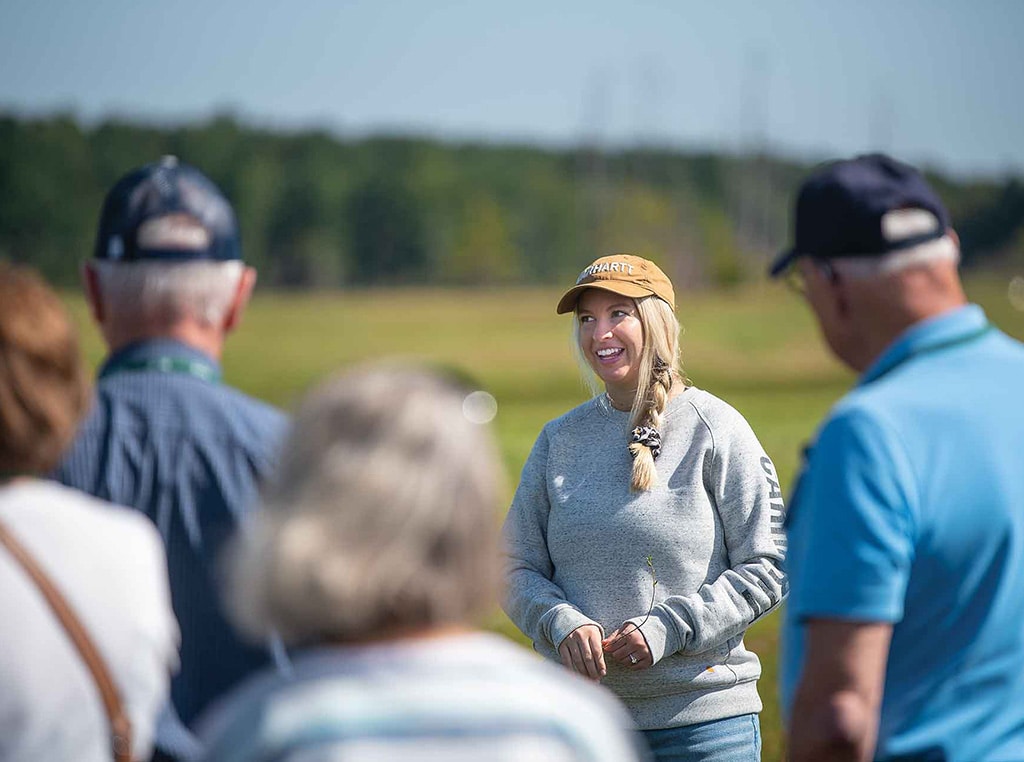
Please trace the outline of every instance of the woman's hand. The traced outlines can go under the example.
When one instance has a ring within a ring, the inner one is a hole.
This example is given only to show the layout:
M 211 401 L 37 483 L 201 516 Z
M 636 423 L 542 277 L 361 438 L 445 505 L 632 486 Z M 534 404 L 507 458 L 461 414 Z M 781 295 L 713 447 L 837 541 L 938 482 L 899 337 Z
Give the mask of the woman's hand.
M 597 625 L 582 625 L 566 636 L 558 646 L 558 652 L 564 665 L 568 668 L 594 681 L 599 681 L 607 672 L 602 649 L 601 630 Z
M 602 641 L 603 650 L 618 663 L 627 668 L 635 671 L 640 670 L 653 666 L 653 658 L 647 643 L 640 629 L 633 622 L 626 622 Z

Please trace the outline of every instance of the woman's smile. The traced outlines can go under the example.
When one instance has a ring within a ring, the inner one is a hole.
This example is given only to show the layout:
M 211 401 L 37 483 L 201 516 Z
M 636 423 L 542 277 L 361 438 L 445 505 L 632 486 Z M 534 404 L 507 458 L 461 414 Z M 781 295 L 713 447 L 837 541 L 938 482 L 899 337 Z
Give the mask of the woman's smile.
M 631 399 L 638 385 L 640 360 L 643 348 L 643 330 L 634 300 L 615 293 L 596 288 L 589 288 L 581 294 L 577 306 L 580 348 L 588 363 L 610 393 L 617 399 Z

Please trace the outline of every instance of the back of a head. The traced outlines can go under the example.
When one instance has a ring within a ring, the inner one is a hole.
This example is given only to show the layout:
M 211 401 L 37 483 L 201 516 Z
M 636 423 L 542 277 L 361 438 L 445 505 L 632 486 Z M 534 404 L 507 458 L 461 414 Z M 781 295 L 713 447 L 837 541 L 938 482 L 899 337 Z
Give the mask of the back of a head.
M 957 261 L 959 249 L 950 234 L 950 218 L 944 204 L 919 170 L 883 154 L 870 154 L 826 164 L 818 168 L 802 183 L 794 208 L 794 244 L 777 257 L 768 270 L 772 278 L 784 274 L 799 258 L 830 262 L 855 275 L 882 275 L 920 264 Z
M 944 204 L 919 170 L 883 154 L 871 154 L 829 163 L 818 168 L 802 183 L 794 209 L 794 244 L 776 257 L 768 272 L 774 278 L 791 272 L 805 278 L 805 292 L 828 347 L 841 361 L 859 373 L 865 371 L 897 337 L 916 324 L 967 303 L 958 274 L 959 244 Z
M 44 474 L 52 469 L 71 440 L 88 403 L 88 388 L 79 353 L 77 336 L 58 297 L 32 269 L 0 262 L 0 476 Z
M 198 169 L 170 156 L 126 173 L 107 194 L 100 216 L 92 266 L 101 281 L 103 295 L 113 317 L 130 321 L 146 318 L 172 322 L 186 316 L 208 323 L 216 323 L 226 311 L 243 269 L 239 231 L 233 207 L 218 187 Z
M 467 418 L 463 408 L 468 390 L 435 373 L 406 367 L 367 367 L 339 375 L 314 390 L 299 408 L 276 475 L 266 490 L 262 515 L 240 544 L 232 568 L 232 604 L 238 621 L 257 634 L 274 627 L 292 642 L 357 642 L 469 623 L 496 603 L 498 579 L 497 513 L 502 472 L 488 428 Z
M 233 261 L 241 258 L 241 249 L 236 218 L 231 205 L 218 187 L 198 169 L 167 155 L 158 161 L 132 170 L 120 178 L 107 194 L 101 213 L 94 251 L 96 260 L 125 263 L 143 261 L 183 262 L 188 261 Z

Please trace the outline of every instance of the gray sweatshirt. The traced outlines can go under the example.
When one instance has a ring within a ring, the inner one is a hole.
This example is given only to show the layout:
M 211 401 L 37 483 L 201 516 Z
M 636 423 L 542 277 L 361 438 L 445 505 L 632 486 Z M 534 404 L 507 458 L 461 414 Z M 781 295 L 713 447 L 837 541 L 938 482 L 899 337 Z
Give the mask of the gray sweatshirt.
M 759 658 L 742 644 L 745 628 L 779 604 L 788 588 L 780 567 L 784 552 L 782 493 L 774 467 L 746 421 L 732 406 L 693 386 L 669 401 L 664 415 L 662 452 L 656 463 L 660 485 L 648 492 L 630 492 L 629 414 L 611 408 L 603 394 L 545 425 L 529 457 L 504 526 L 508 588 L 505 609 L 512 621 L 533 640 L 536 651 L 557 662 L 557 645 L 579 625 L 598 624 L 605 636 L 628 620 L 638 623 L 654 657 L 653 667 L 639 671 L 626 670 L 608 658 L 604 683 L 621 697 L 642 729 L 675 727 L 761 711 L 755 682 L 760 675 Z

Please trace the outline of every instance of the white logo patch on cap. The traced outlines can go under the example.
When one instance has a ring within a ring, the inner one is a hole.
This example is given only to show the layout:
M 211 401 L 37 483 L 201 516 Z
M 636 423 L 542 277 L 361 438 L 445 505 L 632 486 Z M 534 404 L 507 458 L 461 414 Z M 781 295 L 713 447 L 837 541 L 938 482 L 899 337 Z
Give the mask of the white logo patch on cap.
M 136 244 L 139 248 L 150 249 L 164 249 L 188 251 L 201 251 L 209 248 L 211 242 L 209 232 L 193 217 L 183 214 L 172 214 L 148 220 L 138 227 Z
M 882 233 L 885 240 L 891 243 L 937 231 L 939 226 L 939 219 L 932 213 L 923 209 L 910 208 L 893 210 L 884 214 L 881 220 Z

